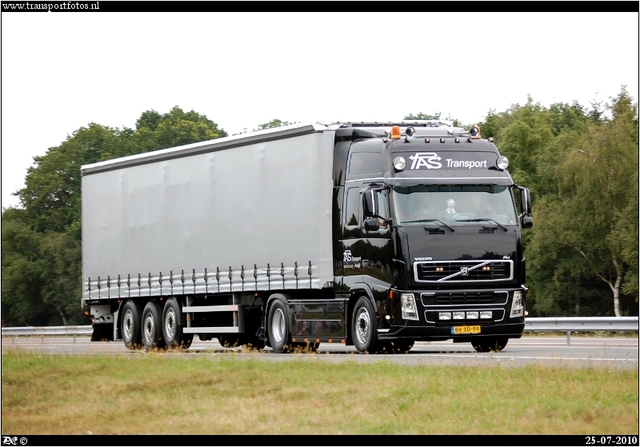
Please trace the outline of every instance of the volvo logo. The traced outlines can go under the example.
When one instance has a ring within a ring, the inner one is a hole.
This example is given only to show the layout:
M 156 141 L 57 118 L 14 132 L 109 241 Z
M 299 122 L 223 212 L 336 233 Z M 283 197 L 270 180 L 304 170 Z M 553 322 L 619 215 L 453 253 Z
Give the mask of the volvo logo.
M 469 274 L 469 268 L 465 266 L 460 268 L 461 276 L 468 276 Z

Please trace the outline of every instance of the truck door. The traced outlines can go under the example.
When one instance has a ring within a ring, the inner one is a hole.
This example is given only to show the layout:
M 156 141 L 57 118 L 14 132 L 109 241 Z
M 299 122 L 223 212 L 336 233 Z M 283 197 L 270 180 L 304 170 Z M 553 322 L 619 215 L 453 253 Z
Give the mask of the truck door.
M 387 189 L 379 186 L 362 184 L 353 182 L 346 190 L 344 207 L 343 238 L 342 242 L 344 283 L 348 288 L 357 282 L 364 282 L 376 289 L 388 289 L 391 282 L 390 273 L 392 254 L 391 236 L 389 217 L 389 193 Z

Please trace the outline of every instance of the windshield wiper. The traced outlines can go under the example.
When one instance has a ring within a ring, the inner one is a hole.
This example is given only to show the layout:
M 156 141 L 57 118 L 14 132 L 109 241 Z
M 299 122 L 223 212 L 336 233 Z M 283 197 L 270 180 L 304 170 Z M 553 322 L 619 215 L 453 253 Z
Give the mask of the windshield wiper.
M 419 219 L 417 220 L 403 221 L 400 223 L 436 223 L 440 225 L 440 226 L 444 226 L 451 230 L 453 233 L 454 229 L 445 223 L 438 219 Z
M 495 220 L 491 218 L 476 218 L 474 219 L 457 219 L 456 222 L 492 222 L 501 227 L 504 231 L 508 231 L 508 229 L 504 226 Z

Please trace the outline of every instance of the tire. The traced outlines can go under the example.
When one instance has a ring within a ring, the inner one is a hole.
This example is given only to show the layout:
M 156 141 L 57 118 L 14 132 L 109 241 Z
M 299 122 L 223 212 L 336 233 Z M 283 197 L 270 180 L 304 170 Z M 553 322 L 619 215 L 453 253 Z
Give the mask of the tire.
M 354 307 L 351 325 L 352 329 L 352 336 L 354 345 L 357 351 L 363 354 L 370 354 L 377 353 L 382 345 L 377 338 L 377 330 L 376 317 L 372 306 L 368 298 L 364 297 L 360 297 Z
M 162 322 L 160 315 L 162 315 L 162 310 L 160 305 L 154 301 L 149 301 L 144 308 L 142 315 L 141 336 L 144 347 L 147 351 L 157 349 L 164 349 L 166 345 L 163 335 Z
M 134 350 L 141 349 L 141 325 L 140 306 L 136 303 L 130 300 L 124 304 L 122 309 L 121 328 L 121 333 L 124 344 L 127 349 Z
M 168 349 L 179 349 L 186 350 L 191 346 L 193 338 L 193 334 L 183 334 L 183 315 L 180 304 L 176 298 L 171 298 L 166 301 L 162 315 L 162 332 L 164 341 Z
M 268 328 L 267 328 L 270 345 L 274 352 L 279 353 L 287 352 L 291 351 L 292 347 L 290 343 L 290 324 L 288 314 L 288 307 L 286 303 L 283 299 L 277 298 L 269 308 L 268 319 Z
M 503 350 L 506 346 L 508 342 L 508 337 L 494 337 L 485 339 L 475 342 L 471 342 L 474 349 L 478 352 L 498 352 Z

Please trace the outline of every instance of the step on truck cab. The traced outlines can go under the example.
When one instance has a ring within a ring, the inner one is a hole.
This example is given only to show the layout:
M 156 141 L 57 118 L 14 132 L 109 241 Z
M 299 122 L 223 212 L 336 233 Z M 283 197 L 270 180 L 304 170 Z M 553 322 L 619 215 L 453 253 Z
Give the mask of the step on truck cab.
M 507 170 L 509 160 L 501 156 L 492 139 L 482 139 L 477 125 L 466 131 L 445 121 L 401 121 L 384 123 L 344 122 L 301 124 L 182 146 L 83 166 L 83 309 L 93 318 L 94 340 L 122 340 L 129 349 L 189 348 L 194 336 L 206 341 L 216 337 L 223 346 L 266 347 L 278 352 L 317 348 L 319 342 L 352 345 L 361 353 L 408 352 L 416 341 L 448 340 L 471 343 L 477 351 L 503 350 L 509 340 L 523 334 L 527 292 L 521 230 L 532 226 L 529 189 L 516 185 Z

